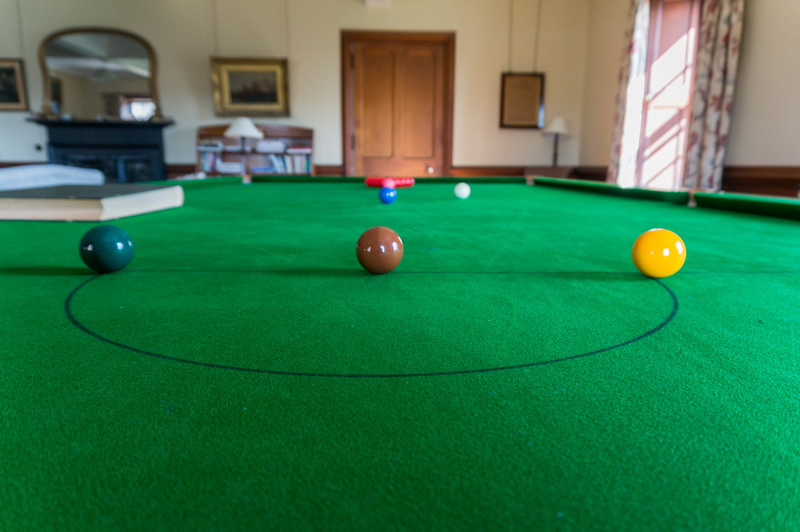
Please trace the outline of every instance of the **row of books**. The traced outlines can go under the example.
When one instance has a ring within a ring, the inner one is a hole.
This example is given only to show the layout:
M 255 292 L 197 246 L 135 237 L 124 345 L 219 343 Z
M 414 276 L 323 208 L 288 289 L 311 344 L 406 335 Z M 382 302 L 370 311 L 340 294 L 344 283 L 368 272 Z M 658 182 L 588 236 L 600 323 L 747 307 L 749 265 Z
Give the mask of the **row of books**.
M 312 161 L 311 154 L 293 154 L 287 153 L 283 155 L 271 154 L 268 157 L 271 164 L 266 166 L 255 166 L 251 168 L 252 173 L 257 174 L 269 174 L 273 173 L 280 174 L 312 174 Z
M 255 165 L 250 168 L 250 173 L 257 174 L 312 174 L 312 156 L 310 152 L 290 153 L 288 149 L 285 154 L 265 154 L 264 159 L 270 163 L 262 165 Z M 238 174 L 242 173 L 242 161 L 224 161 L 221 155 L 214 151 L 200 151 L 200 169 L 207 173 Z
M 312 152 L 312 147 L 300 146 L 287 147 L 284 142 L 277 140 L 260 140 L 254 146 L 245 144 L 244 149 L 245 153 L 276 154 L 299 154 L 310 155 Z M 226 144 L 221 141 L 203 141 L 197 145 L 197 151 L 201 153 L 235 152 L 240 153 L 243 147 L 239 144 Z

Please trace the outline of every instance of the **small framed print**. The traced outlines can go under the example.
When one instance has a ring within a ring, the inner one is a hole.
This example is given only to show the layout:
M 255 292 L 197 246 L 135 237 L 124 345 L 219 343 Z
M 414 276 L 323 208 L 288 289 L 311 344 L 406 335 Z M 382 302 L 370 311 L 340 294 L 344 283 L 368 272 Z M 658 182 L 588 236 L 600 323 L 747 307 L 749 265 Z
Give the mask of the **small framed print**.
M 211 57 L 215 110 L 217 116 L 289 116 L 288 80 L 287 75 L 287 60 L 281 59 L 215 58 Z
M 503 73 L 501 81 L 501 109 L 500 126 L 504 128 L 521 128 L 540 129 L 544 127 L 544 105 L 543 101 L 544 87 L 544 73 Z
M 24 111 L 28 110 L 27 90 L 25 82 L 23 62 L 21 59 L 0 59 L 0 111 Z

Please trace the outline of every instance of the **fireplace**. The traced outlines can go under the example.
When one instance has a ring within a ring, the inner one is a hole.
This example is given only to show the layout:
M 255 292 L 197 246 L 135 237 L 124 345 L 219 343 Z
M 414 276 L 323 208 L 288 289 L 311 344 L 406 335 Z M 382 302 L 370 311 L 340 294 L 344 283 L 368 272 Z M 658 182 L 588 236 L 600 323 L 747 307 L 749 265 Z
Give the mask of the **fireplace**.
M 131 182 L 164 180 L 166 176 L 164 160 L 163 135 L 163 128 L 172 124 L 169 120 L 143 122 L 35 119 L 34 121 L 46 127 L 48 131 L 48 158 L 50 163 L 98 169 L 104 173 L 107 182 Z

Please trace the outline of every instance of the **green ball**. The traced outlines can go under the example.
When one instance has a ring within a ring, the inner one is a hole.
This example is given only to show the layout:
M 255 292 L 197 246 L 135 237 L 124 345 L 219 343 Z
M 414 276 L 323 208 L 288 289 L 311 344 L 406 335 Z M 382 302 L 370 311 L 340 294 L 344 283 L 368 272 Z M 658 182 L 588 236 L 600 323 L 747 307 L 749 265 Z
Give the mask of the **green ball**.
M 79 252 L 82 260 L 91 269 L 102 274 L 115 272 L 123 269 L 132 261 L 134 253 L 134 246 L 130 235 L 125 231 L 117 227 L 109 225 L 101 225 L 92 228 L 84 234 L 80 241 Z

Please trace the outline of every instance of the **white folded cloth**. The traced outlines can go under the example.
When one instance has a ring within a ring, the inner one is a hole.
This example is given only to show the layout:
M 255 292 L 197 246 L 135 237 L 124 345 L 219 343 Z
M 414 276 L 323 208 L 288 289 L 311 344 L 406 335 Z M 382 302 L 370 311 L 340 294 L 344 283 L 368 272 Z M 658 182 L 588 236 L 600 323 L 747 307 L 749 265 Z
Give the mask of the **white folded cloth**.
M 104 184 L 105 176 L 100 170 L 53 164 L 34 164 L 0 168 L 0 190 L 12 190 L 64 185 L 93 185 Z

